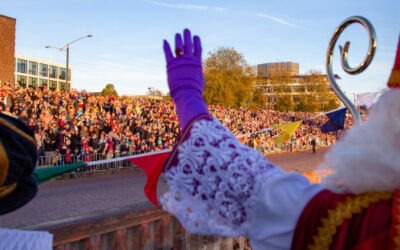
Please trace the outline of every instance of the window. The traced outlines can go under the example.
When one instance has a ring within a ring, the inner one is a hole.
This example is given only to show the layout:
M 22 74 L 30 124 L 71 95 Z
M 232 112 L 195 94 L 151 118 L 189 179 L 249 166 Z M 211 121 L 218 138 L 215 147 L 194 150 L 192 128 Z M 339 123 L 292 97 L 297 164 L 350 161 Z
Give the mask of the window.
M 43 85 L 47 85 L 47 79 L 40 78 L 39 81 L 39 87 L 43 87 Z
M 29 74 L 33 75 L 37 75 L 37 62 L 35 62 L 29 61 Z
M 306 86 L 302 85 L 293 85 L 292 88 L 293 91 L 296 92 L 306 92 Z
M 22 73 L 27 73 L 27 60 L 19 59 L 17 61 L 17 72 Z
M 64 90 L 66 90 L 65 87 L 66 87 L 66 83 L 65 82 L 61 82 L 60 85 L 60 90 L 66 91 Z
M 26 88 L 26 84 L 27 78 L 26 76 L 17 75 L 17 83 L 18 83 L 20 87 L 25 88 Z
M 28 80 L 28 87 L 31 88 L 36 88 L 37 86 L 37 78 L 31 77 L 29 77 Z
M 65 68 L 61 68 L 60 66 L 59 71 L 59 77 L 58 78 L 62 80 L 65 80 L 66 78 L 66 69 Z
M 49 76 L 48 75 L 48 66 L 49 65 L 40 63 L 40 76 L 45 77 Z
M 50 66 L 49 69 L 50 69 L 49 72 L 49 77 L 52 78 L 56 78 L 57 76 L 57 67 L 55 66 Z
M 52 90 L 56 90 L 57 88 L 57 81 L 50 80 L 50 82 L 49 89 Z

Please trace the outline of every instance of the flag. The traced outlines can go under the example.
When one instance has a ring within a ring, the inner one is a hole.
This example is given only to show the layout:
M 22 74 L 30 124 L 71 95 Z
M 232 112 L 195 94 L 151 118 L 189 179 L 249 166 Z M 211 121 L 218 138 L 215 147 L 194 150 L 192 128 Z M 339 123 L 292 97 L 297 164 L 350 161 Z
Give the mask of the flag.
M 370 92 L 366 93 L 356 94 L 356 100 L 355 102 L 356 106 L 364 106 L 368 108 L 370 108 L 377 100 L 381 94 L 383 92 Z
M 157 207 L 159 206 L 157 198 L 157 186 L 159 178 L 161 174 L 164 163 L 168 157 L 170 151 L 164 151 L 160 153 L 158 152 L 150 153 L 142 155 L 137 155 L 139 156 L 128 159 L 131 163 L 135 165 L 145 172 L 147 177 L 147 181 L 144 188 L 144 192 L 149 201 L 153 203 Z
M 282 134 L 275 140 L 275 144 L 279 147 L 284 142 L 288 141 L 294 133 L 295 131 L 302 122 L 302 120 L 294 122 L 274 126 L 274 128 L 283 130 L 282 131 Z
M 324 124 L 321 127 L 321 132 L 326 133 L 336 131 L 344 128 L 344 124 L 346 112 L 346 107 L 343 107 L 332 112 L 326 113 L 327 118 L 328 116 L 328 121 Z
M 62 174 L 67 173 L 72 171 L 86 166 L 90 166 L 124 160 L 128 160 L 139 168 L 144 171 L 147 177 L 146 183 L 144 187 L 144 192 L 149 201 L 153 203 L 155 206 L 159 206 L 157 198 L 157 187 L 159 178 L 161 174 L 164 163 L 170 154 L 171 150 L 163 150 L 159 151 L 136 155 L 122 157 L 89 162 L 82 162 L 78 163 L 70 164 L 54 167 L 55 166 L 50 167 L 38 168 L 34 171 L 33 176 L 36 180 L 39 185 L 49 180 Z
M 56 177 L 65 173 L 68 173 L 79 168 L 85 167 L 87 163 L 81 162 L 80 163 L 68 164 L 60 166 L 55 166 L 39 168 L 36 168 L 33 173 L 33 176 L 38 184 L 41 184 L 52 179 L 52 178 Z

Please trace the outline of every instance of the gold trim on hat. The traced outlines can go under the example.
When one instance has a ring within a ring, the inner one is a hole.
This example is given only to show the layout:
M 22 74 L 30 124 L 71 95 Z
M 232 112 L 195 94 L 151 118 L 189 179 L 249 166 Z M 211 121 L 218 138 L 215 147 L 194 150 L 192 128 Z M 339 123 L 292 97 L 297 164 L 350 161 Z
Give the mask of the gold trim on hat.
M 23 131 L 12 124 L 10 123 L 6 120 L 2 118 L 0 118 L 0 124 L 3 125 L 8 128 L 12 130 L 21 136 L 28 140 L 36 146 L 36 142 L 34 138 Z
M 18 184 L 19 183 L 15 182 L 9 185 L 0 187 L 0 199 L 3 198 L 7 196 L 14 191 Z
M 7 174 L 8 176 L 9 165 L 9 161 L 8 156 L 5 150 L 1 141 L 0 139 L 0 187 L 3 186 L 6 180 Z

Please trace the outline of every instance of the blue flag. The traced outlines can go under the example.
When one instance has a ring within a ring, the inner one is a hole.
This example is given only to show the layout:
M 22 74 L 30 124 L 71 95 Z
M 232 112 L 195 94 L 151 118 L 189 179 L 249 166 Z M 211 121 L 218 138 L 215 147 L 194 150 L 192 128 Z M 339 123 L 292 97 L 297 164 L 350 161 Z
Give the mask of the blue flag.
M 336 131 L 344 128 L 344 124 L 346 112 L 346 107 L 345 107 L 329 113 L 326 113 L 327 118 L 328 116 L 328 121 L 324 124 L 321 127 L 321 132 L 326 133 Z

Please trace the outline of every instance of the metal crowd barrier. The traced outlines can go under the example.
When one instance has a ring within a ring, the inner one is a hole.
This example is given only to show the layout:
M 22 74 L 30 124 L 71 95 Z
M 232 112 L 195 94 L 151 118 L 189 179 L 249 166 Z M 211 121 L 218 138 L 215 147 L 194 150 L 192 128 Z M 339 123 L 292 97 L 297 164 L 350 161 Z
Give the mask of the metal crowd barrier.
M 101 153 L 91 154 L 84 154 L 77 156 L 79 157 L 74 156 L 70 157 L 60 154 L 56 154 L 55 152 L 46 152 L 47 155 L 39 157 L 38 164 L 38 168 L 43 167 L 55 167 L 60 166 L 66 164 L 78 163 L 83 162 L 89 162 L 110 159 L 110 157 L 105 156 Z M 136 167 L 128 160 L 123 160 L 114 162 L 98 164 L 91 166 L 86 166 L 74 171 L 78 175 L 85 173 L 107 171 L 112 171 L 116 172 L 123 168 L 129 168 Z M 111 158 L 116 158 L 126 156 L 139 154 L 141 152 L 131 152 L 128 154 L 116 154 Z
M 112 157 L 100 153 L 88 154 L 83 154 L 76 156 L 67 157 L 66 155 L 58 154 L 54 151 L 55 152 L 45 152 L 45 156 L 40 156 L 38 162 L 38 168 L 43 167 L 55 167 L 60 166 L 66 164 L 97 161 L 127 156 L 132 155 L 136 155 L 145 152 L 129 152 L 126 154 L 114 153 Z M 132 168 L 137 166 L 132 164 L 129 160 L 121 160 L 117 161 L 105 163 L 101 163 L 94 165 L 90 166 L 86 166 L 74 171 L 75 176 L 78 177 L 83 174 L 94 172 L 104 172 L 106 171 L 117 172 L 125 168 Z M 280 147 L 270 147 L 270 145 L 260 144 L 262 145 L 252 146 L 255 150 L 259 151 L 265 155 L 282 152 L 297 151 L 302 151 L 311 149 L 311 145 L 309 143 L 305 144 L 292 142 L 294 143 L 285 143 Z M 325 142 L 321 140 L 317 140 L 317 148 L 321 148 L 328 147 L 330 143 Z

